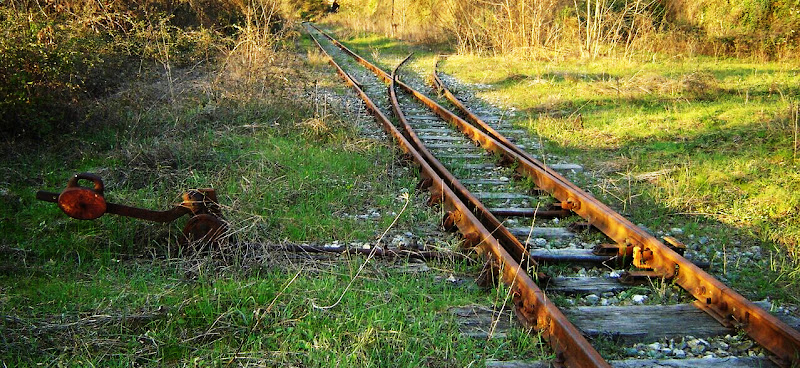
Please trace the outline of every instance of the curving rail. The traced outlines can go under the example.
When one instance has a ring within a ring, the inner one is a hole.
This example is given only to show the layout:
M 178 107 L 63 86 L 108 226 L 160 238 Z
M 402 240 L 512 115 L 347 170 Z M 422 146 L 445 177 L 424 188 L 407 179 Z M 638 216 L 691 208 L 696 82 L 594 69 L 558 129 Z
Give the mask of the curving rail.
M 354 81 L 333 59 L 310 32 L 314 41 L 347 84 L 352 87 L 365 103 L 368 109 L 379 121 L 383 127 L 398 143 L 403 151 L 412 157 L 414 162 L 419 166 L 422 176 L 429 181 L 432 199 L 439 198 L 453 223 L 463 235 L 469 245 L 476 247 L 480 253 L 488 254 L 502 264 L 501 270 L 503 281 L 515 289 L 515 305 L 528 312 L 523 314 L 526 323 L 537 327 L 556 352 L 559 364 L 569 367 L 611 367 L 548 298 L 523 269 L 456 195 L 425 159 L 380 110 Z
M 399 143 L 404 151 L 412 156 L 430 185 L 433 197 L 441 196 L 450 222 L 454 223 L 470 243 L 478 246 L 500 262 L 504 282 L 515 287 L 518 295 L 516 299 L 518 315 L 542 331 L 558 354 L 558 361 L 568 366 L 608 366 L 566 319 L 560 320 L 561 312 L 553 306 L 523 270 L 520 263 L 532 268 L 533 262 L 527 260 L 527 250 L 509 239 L 502 244 L 492 232 L 502 234 L 504 228 L 491 213 L 482 211 L 478 201 L 453 177 L 447 171 L 424 147 L 407 123 L 397 101 L 395 89 L 398 87 L 427 106 L 441 118 L 456 126 L 462 133 L 487 150 L 500 155 L 505 162 L 515 163 L 518 171 L 527 176 L 540 188 L 560 200 L 563 208 L 573 211 L 616 242 L 618 256 L 631 258 L 636 267 L 648 270 L 647 276 L 672 279 L 697 299 L 695 304 L 725 325 L 739 327 L 758 343 L 775 355 L 773 361 L 783 366 L 800 366 L 800 333 L 734 291 L 628 220 L 513 144 L 470 111 L 449 91 L 434 73 L 434 83 L 455 106 L 461 110 L 474 125 L 451 112 L 423 94 L 396 79 L 397 67 L 391 75 L 361 57 L 327 34 L 311 24 L 307 24 L 388 84 L 394 110 L 404 127 L 405 136 L 372 104 L 354 80 L 334 62 L 310 31 L 314 40 L 345 80 L 356 90 L 372 112 Z M 667 239 L 673 246 L 679 244 Z

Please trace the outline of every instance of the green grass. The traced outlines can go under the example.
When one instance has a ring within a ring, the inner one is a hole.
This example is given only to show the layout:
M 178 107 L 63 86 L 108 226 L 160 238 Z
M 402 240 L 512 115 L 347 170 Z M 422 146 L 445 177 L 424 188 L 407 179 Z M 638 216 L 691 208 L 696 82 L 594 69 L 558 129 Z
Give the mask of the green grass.
M 236 365 L 256 361 L 266 365 L 347 366 L 465 366 L 486 358 L 539 357 L 542 353 L 541 342 L 535 333 L 517 331 L 508 338 L 485 341 L 460 336 L 454 316 L 446 310 L 450 307 L 474 303 L 492 303 L 493 295 L 480 289 L 453 285 L 437 272 L 410 273 L 402 272 L 404 262 L 390 263 L 372 260 L 338 305 L 334 304 L 365 258 L 334 257 L 320 262 L 303 261 L 293 264 L 274 261 L 246 272 L 220 273 L 211 266 L 187 280 L 174 264 L 162 262 L 128 262 L 90 270 L 70 271 L 58 277 L 3 278 L 3 284 L 12 291 L 5 294 L 3 314 L 26 317 L 19 322 L 4 321 L 7 364 L 24 365 L 49 362 L 53 358 L 66 365 L 126 366 L 132 364 L 154 364 L 225 365 L 234 360 Z M 102 314 L 130 317 L 125 320 L 100 325 L 85 322 L 94 316 Z M 438 264 L 445 271 L 458 274 L 471 268 L 456 264 Z M 55 325 L 78 323 L 81 328 L 57 330 Z M 136 323 L 130 316 L 150 315 L 146 321 Z
M 266 78 L 248 86 L 229 86 L 236 80 L 214 80 L 208 77 L 232 71 L 210 69 L 200 76 L 188 75 L 173 88 L 182 90 L 173 102 L 160 101 L 166 87 L 160 77 L 138 82 L 114 96 L 100 101 L 96 113 L 110 115 L 108 124 L 73 134 L 49 137 L 41 143 L 29 140 L 16 141 L 3 148 L 5 160 L 2 170 L 8 174 L 2 188 L 0 231 L 9 246 L 34 250 L 46 257 L 61 257 L 77 250 L 85 257 L 106 252 L 137 253 L 175 241 L 167 234 L 180 232 L 183 219 L 171 225 L 153 224 L 107 215 L 96 221 L 78 221 L 67 218 L 52 204 L 33 200 L 36 190 L 62 191 L 69 177 L 78 172 L 95 172 L 104 179 L 106 201 L 157 210 L 167 210 L 180 201 L 180 194 L 190 188 L 211 187 L 216 189 L 225 216 L 244 239 L 271 241 L 290 240 L 339 240 L 345 242 L 374 238 L 394 220 L 391 214 L 403 205 L 395 198 L 403 191 L 413 190 L 416 180 L 413 176 L 394 175 L 389 168 L 398 166 L 393 148 L 386 142 L 361 138 L 357 127 L 330 113 L 335 108 L 307 98 L 296 98 L 303 92 L 288 91 L 285 82 Z M 313 85 L 298 79 L 302 91 L 339 87 L 336 77 L 316 70 L 303 78 L 317 78 Z M 399 224 L 407 226 L 412 218 L 421 216 L 427 209 L 416 207 L 403 215 Z M 304 64 L 290 57 L 290 65 L 276 65 L 274 69 L 255 72 L 277 74 L 281 67 L 304 68 Z M 372 209 L 381 213 L 380 218 L 364 221 L 350 217 Z M 77 242 L 70 234 L 94 234 L 85 241 Z M 186 87 L 193 84 L 209 89 L 212 96 Z

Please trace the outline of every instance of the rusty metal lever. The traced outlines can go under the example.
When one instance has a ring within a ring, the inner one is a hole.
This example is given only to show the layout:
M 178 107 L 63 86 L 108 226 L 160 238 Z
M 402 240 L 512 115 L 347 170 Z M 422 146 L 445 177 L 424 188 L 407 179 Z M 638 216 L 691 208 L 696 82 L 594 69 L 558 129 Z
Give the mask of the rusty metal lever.
M 221 212 L 214 189 L 209 188 L 189 190 L 182 195 L 183 202 L 168 211 L 156 211 L 106 202 L 104 196 L 104 184 L 100 177 L 91 173 L 80 173 L 75 175 L 68 181 L 66 189 L 60 193 L 41 191 L 36 192 L 36 199 L 48 202 L 56 203 L 61 210 L 70 217 L 83 220 L 90 220 L 98 218 L 107 213 L 144 220 L 164 223 L 168 223 L 188 214 L 192 216 L 184 229 L 184 234 L 189 241 L 200 240 L 211 242 L 217 241 L 226 228 L 225 223 L 222 219 Z M 92 188 L 79 186 L 81 180 L 90 181 L 94 184 Z
M 165 211 L 155 211 L 106 202 L 105 205 L 106 207 L 104 213 L 108 213 L 150 221 L 165 223 L 171 222 L 184 215 L 192 211 L 181 205 L 176 206 L 172 209 Z M 49 192 L 45 191 L 38 191 L 36 194 L 36 199 L 48 202 L 57 203 L 60 193 Z M 69 213 L 66 214 L 78 219 L 84 219 L 82 218 L 73 216 Z

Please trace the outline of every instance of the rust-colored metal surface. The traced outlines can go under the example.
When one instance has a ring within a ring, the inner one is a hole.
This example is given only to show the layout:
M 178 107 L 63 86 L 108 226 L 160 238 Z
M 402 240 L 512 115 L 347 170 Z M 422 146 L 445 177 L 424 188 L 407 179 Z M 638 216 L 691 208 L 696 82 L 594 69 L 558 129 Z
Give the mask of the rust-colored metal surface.
M 191 244 L 199 243 L 203 245 L 216 242 L 222 236 L 226 230 L 225 223 L 218 217 L 207 213 L 203 213 L 192 216 L 185 226 L 183 232 L 187 241 Z
M 103 197 L 104 185 L 102 181 L 98 176 L 88 173 L 82 173 L 76 175 L 69 180 L 66 189 L 58 196 L 57 201 L 58 207 L 69 216 L 77 219 L 88 220 L 99 218 L 106 212 L 107 208 L 106 203 Z M 93 188 L 82 187 L 78 185 L 79 180 L 89 180 L 93 182 Z
M 405 133 L 405 137 L 409 139 L 416 149 L 453 190 L 459 196 L 482 223 L 489 229 L 493 229 L 493 234 L 498 240 L 506 251 L 530 274 L 535 274 L 535 261 L 531 259 L 530 255 L 525 247 L 462 183 L 445 168 L 443 164 L 428 150 L 409 124 L 401 108 L 394 88 L 397 81 L 396 72 L 411 56 L 410 54 L 395 68 L 391 76 L 392 83 L 389 88 L 390 99 L 394 113 L 398 117 Z
M 492 234 L 475 216 L 428 163 L 423 157 L 378 108 L 356 83 L 335 62 L 314 36 L 313 32 L 309 32 L 313 40 L 326 56 L 329 62 L 362 99 L 371 113 L 376 117 L 384 128 L 397 142 L 403 151 L 410 156 L 419 167 L 421 174 L 430 184 L 431 196 L 439 201 L 449 215 L 448 217 L 464 236 L 466 244 L 475 248 L 479 253 L 486 254 L 501 265 L 500 269 L 502 280 L 513 288 L 515 303 L 519 311 L 518 315 L 528 324 L 537 327 L 557 353 L 556 364 L 571 367 L 610 367 L 581 334 L 549 300 L 522 268 L 503 247 Z M 327 37 L 322 31 L 307 23 L 311 27 Z
M 215 191 L 209 188 L 190 190 L 182 195 L 183 202 L 169 210 L 163 211 L 156 211 L 106 202 L 104 196 L 104 183 L 100 177 L 91 173 L 78 173 L 68 180 L 66 189 L 60 193 L 41 191 L 36 192 L 36 198 L 43 201 L 56 203 L 61 210 L 70 217 L 82 220 L 92 220 L 98 218 L 107 213 L 144 220 L 165 223 L 171 222 L 187 214 L 192 215 L 183 232 L 190 241 L 194 240 L 217 241 L 226 228 L 225 223 L 222 218 Z M 92 181 L 93 188 L 78 186 L 81 180 Z
M 434 86 L 440 93 L 466 116 L 468 120 L 475 124 L 487 134 L 510 150 L 532 162 L 536 160 L 531 155 L 514 144 L 509 139 L 498 132 L 492 127 L 481 119 L 461 102 L 445 85 L 439 77 L 437 72 L 439 63 L 441 59 L 437 57 L 432 75 L 432 82 Z M 560 176 L 556 171 L 545 165 L 541 167 L 550 174 L 554 174 Z M 572 188 L 580 190 L 581 189 L 572 183 L 567 181 L 567 185 L 571 186 Z
M 659 241 L 536 159 L 505 144 L 445 109 L 434 101 L 401 82 L 396 83 L 400 87 L 426 105 L 443 119 L 455 125 L 466 135 L 486 149 L 501 156 L 508 162 L 516 163 L 518 171 L 531 178 L 538 187 L 546 191 L 562 202 L 562 207 L 573 211 L 599 230 L 621 245 L 619 249 L 619 256 L 634 256 L 634 249 L 638 247 L 641 256 L 638 263 L 642 267 L 657 272 L 667 278 L 671 278 L 706 306 L 702 309 L 718 314 L 721 318 L 735 321 L 752 338 L 776 356 L 776 363 L 785 366 L 800 366 L 800 333 L 760 308 Z M 386 82 L 391 84 L 391 79 L 387 74 L 323 32 L 331 41 Z

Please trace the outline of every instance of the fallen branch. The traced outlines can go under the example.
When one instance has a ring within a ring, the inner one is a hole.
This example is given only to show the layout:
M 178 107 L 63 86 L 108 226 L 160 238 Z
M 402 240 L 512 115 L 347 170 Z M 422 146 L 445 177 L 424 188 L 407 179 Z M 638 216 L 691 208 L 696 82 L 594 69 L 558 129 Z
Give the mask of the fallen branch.
M 155 311 L 138 314 L 120 315 L 92 315 L 73 322 L 63 323 L 56 323 L 42 322 L 38 324 L 32 323 L 16 316 L 10 315 L 2 315 L 2 319 L 7 323 L 19 325 L 23 328 L 37 334 L 44 334 L 74 329 L 90 327 L 100 327 L 111 324 L 136 325 L 142 325 L 167 316 L 168 308 L 162 306 Z
M 465 254 L 454 252 L 432 251 L 417 250 L 404 248 L 374 248 L 352 247 L 344 245 L 340 246 L 325 246 L 301 244 L 271 244 L 267 245 L 262 245 L 263 249 L 271 251 L 280 251 L 304 253 L 320 253 L 343 254 L 362 254 L 366 255 L 373 254 L 373 257 L 398 258 L 418 259 L 423 261 L 438 260 L 460 260 L 472 262 L 475 260 Z

